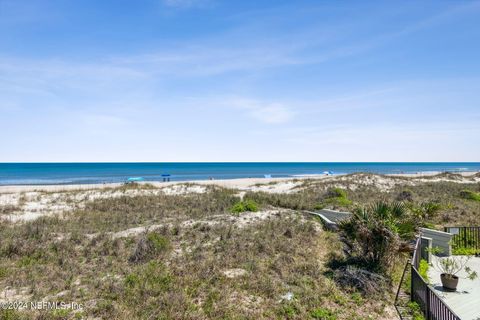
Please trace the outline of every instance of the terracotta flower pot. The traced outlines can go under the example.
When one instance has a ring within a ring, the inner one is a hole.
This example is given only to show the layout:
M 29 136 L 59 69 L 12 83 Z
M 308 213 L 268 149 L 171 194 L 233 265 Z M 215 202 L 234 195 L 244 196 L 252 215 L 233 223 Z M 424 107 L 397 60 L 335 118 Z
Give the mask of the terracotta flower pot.
M 442 273 L 441 276 L 441 281 L 444 289 L 448 291 L 456 291 L 459 279 L 457 276 L 449 274 Z

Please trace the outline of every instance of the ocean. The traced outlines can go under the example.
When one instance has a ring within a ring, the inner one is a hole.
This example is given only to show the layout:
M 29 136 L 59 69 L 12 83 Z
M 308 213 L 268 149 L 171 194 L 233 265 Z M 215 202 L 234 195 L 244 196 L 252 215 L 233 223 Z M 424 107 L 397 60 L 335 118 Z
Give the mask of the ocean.
M 269 163 L 264 162 L 256 163 L 250 162 L 246 163 L 0 163 L 0 185 L 38 185 L 61 184 L 84 184 L 122 182 L 131 177 L 141 177 L 146 181 L 163 181 L 162 175 L 168 174 L 171 181 L 184 181 L 197 180 L 246 178 L 270 176 L 275 177 L 288 177 L 321 174 L 327 171 L 333 174 L 340 174 L 358 172 L 383 173 L 410 173 L 435 171 L 450 172 L 480 171 L 480 162 L 453 163 L 449 162 L 442 163 L 436 162 L 428 163 L 424 162 L 418 163 L 367 162 L 335 163 L 319 162 L 277 163 L 273 162 Z

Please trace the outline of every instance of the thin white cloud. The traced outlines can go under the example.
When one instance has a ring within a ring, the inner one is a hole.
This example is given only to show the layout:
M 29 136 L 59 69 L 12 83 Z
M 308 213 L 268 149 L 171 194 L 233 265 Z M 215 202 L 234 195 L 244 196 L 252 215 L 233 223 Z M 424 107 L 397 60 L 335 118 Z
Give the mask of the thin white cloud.
M 465 9 L 405 29 L 400 28 L 395 32 L 378 31 L 357 37 L 352 23 L 351 28 L 339 28 L 333 23 L 327 34 L 312 32 L 310 27 L 290 31 L 280 26 L 281 32 L 264 30 L 265 22 L 252 26 L 248 20 L 240 22 L 249 30 L 230 30 L 213 32 L 207 37 L 193 37 L 183 42 L 161 43 L 159 49 L 151 52 L 139 52 L 126 55 L 113 52 L 111 56 L 93 60 L 86 58 L 82 61 L 66 57 L 58 60 L 37 58 L 26 59 L 0 56 L 0 110 L 5 113 L 25 112 L 21 122 L 9 122 L 12 131 L 20 132 L 23 126 L 28 134 L 34 125 L 24 125 L 26 119 L 56 129 L 60 123 L 67 123 L 65 140 L 76 131 L 80 141 L 86 128 L 95 134 L 100 132 L 107 138 L 121 137 L 144 141 L 150 137 L 155 144 L 157 136 L 176 136 L 165 128 L 185 128 L 185 139 L 193 142 L 177 149 L 190 150 L 208 140 L 197 138 L 202 131 L 197 125 L 218 115 L 219 122 L 226 119 L 246 119 L 252 124 L 247 130 L 264 128 L 270 136 L 263 145 L 271 145 L 279 138 L 292 149 L 303 145 L 303 150 L 295 149 L 297 158 L 290 158 L 283 145 L 257 158 L 226 158 L 205 152 L 203 160 L 326 160 L 320 151 L 337 161 L 360 160 L 357 156 L 365 156 L 364 160 L 408 160 L 401 156 L 411 156 L 411 160 L 456 160 L 439 155 L 447 148 L 453 158 L 455 149 L 470 159 L 480 153 L 468 149 L 475 144 L 469 137 L 479 138 L 480 133 L 474 126 L 452 127 L 447 124 L 434 126 L 428 117 L 442 120 L 459 118 L 454 112 L 462 113 L 462 124 L 466 118 L 479 123 L 479 115 L 472 117 L 477 99 L 475 88 L 479 79 L 468 79 L 463 83 L 451 80 L 443 86 L 433 83 L 432 79 L 424 79 L 415 84 L 393 82 L 389 83 L 362 84 L 340 83 L 332 93 L 330 83 L 319 82 L 316 89 L 313 69 L 307 73 L 313 77 L 292 84 L 289 92 L 267 91 L 275 82 L 275 72 L 295 71 L 297 67 L 351 57 L 379 47 L 396 37 L 405 36 L 424 28 L 429 28 L 465 11 Z M 165 0 L 164 4 L 174 8 L 185 8 L 199 5 L 205 1 L 181 0 Z M 238 135 L 215 128 L 224 139 L 242 141 L 247 133 L 237 129 Z M 425 120 L 425 124 L 412 125 L 381 124 L 398 118 L 399 121 Z M 303 127 L 284 136 L 279 131 L 294 124 Z M 193 101 L 181 100 L 185 96 L 194 96 Z M 300 88 L 304 82 L 310 90 L 303 96 L 307 89 Z M 407 154 L 398 149 L 415 150 Z M 316 31 L 322 29 L 323 23 L 318 23 Z M 385 159 L 377 149 L 384 149 Z M 64 116 L 57 119 L 59 109 Z M 183 159 L 189 160 L 187 150 Z M 369 128 L 368 123 L 379 124 Z M 146 154 L 147 146 L 139 157 Z M 102 145 L 94 140 L 100 150 Z M 464 150 L 457 149 L 464 143 Z M 36 121 L 40 115 L 44 121 Z M 293 77 L 302 75 L 293 72 Z
M 125 119 L 117 116 L 112 115 L 100 114 L 91 114 L 87 115 L 83 115 L 80 117 L 81 123 L 90 127 L 103 127 L 120 126 L 125 125 L 129 122 Z
M 208 1 L 206 0 L 162 0 L 162 2 L 165 6 L 177 8 L 185 8 L 200 7 L 206 5 Z
M 246 106 L 246 107 L 250 116 L 262 122 L 270 124 L 280 124 L 288 122 L 293 118 L 294 114 L 290 109 L 282 105 L 277 103 L 272 103 L 268 104 L 255 103 L 257 104 Z
M 180 77 L 196 77 L 201 76 L 206 77 L 220 75 L 233 72 L 249 72 L 260 71 L 264 69 L 277 67 L 298 65 L 304 63 L 291 49 L 281 44 L 268 46 L 254 45 L 247 45 L 235 47 L 229 47 L 222 43 L 206 43 L 193 46 L 189 44 L 185 45 L 179 45 L 175 49 L 159 51 L 147 54 L 141 54 L 123 57 L 117 57 L 112 59 L 111 63 L 136 70 L 142 70 L 154 75 L 172 75 Z
M 255 99 L 240 97 L 225 97 L 221 98 L 216 98 L 204 101 L 203 104 L 211 106 L 223 107 L 237 109 L 245 112 L 245 115 L 262 123 L 269 124 L 281 124 L 289 122 L 294 118 L 295 114 L 289 107 L 281 103 L 277 102 L 264 101 L 259 99 Z
M 163 49 L 147 53 L 140 53 L 127 56 L 117 55 L 95 61 L 84 62 L 63 60 L 17 59 L 10 57 L 0 57 L 0 72 L 9 71 L 15 78 L 32 79 L 41 86 L 42 77 L 50 86 L 58 84 L 64 86 L 82 79 L 93 79 L 107 84 L 122 79 L 136 77 L 208 77 L 237 72 L 247 73 L 262 72 L 269 68 L 290 67 L 308 64 L 320 64 L 336 59 L 363 53 L 383 44 L 395 37 L 409 34 L 423 28 L 427 28 L 448 18 L 464 13 L 466 9 L 477 10 L 479 5 L 457 7 L 426 20 L 429 22 L 420 21 L 395 32 L 384 34 L 378 33 L 369 38 L 329 45 L 335 34 L 325 37 L 305 31 L 288 32 L 276 35 L 260 42 L 254 37 L 244 39 L 234 45 L 228 40 L 236 36 L 235 31 L 227 31 L 210 38 L 167 45 L 168 49 Z M 164 0 L 165 4 L 171 6 L 194 6 L 206 2 L 201 0 Z M 337 38 L 343 38 L 353 30 L 348 30 Z M 321 45 L 322 49 L 317 48 Z
M 275 139 L 283 141 L 283 145 L 297 151 L 300 158 L 316 161 L 366 161 L 477 161 L 480 156 L 480 149 L 471 148 L 480 135 L 480 128 L 475 121 L 458 123 L 446 122 L 433 122 L 427 123 L 358 123 L 350 125 L 330 125 L 326 123 L 320 127 L 307 127 L 289 128 L 276 132 L 264 132 L 264 135 L 274 135 Z M 305 150 L 311 150 L 312 154 L 305 153 Z

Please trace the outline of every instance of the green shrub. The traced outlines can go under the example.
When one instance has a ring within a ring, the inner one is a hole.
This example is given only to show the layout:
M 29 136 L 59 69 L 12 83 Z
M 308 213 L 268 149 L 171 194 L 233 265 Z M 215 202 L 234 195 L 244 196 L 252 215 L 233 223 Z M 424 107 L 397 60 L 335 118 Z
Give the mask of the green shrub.
M 334 312 L 326 308 L 319 308 L 314 310 L 310 313 L 310 314 L 313 319 L 326 320 L 335 320 L 338 318 L 337 317 L 334 313 Z
M 233 213 L 252 212 L 257 212 L 258 210 L 258 205 L 255 201 L 251 200 L 246 200 L 244 201 L 240 201 L 234 204 L 230 210 Z
M 317 204 L 314 206 L 315 211 L 316 210 L 321 210 L 325 208 L 325 204 L 321 203 Z
M 414 320 L 423 320 L 425 319 L 419 305 L 415 302 L 409 302 L 406 306 L 410 309 L 410 313 L 413 319 Z
M 351 299 L 358 305 L 360 306 L 363 302 L 363 300 L 362 295 L 358 292 L 353 292 L 351 295 Z
M 233 213 L 239 213 L 247 211 L 245 209 L 244 203 L 240 201 L 240 202 L 235 203 L 231 208 L 230 211 Z
M 480 193 L 477 193 L 470 190 L 463 190 L 460 192 L 460 196 L 465 199 L 477 201 L 480 201 Z
M 460 247 L 458 248 L 452 248 L 452 254 L 455 255 L 471 255 L 480 254 L 480 250 L 473 248 L 468 248 Z
M 133 273 L 126 276 L 124 282 L 126 287 L 131 288 L 135 287 L 140 280 L 138 275 Z
M 409 207 L 410 211 L 414 214 L 416 218 L 422 221 L 430 221 L 437 216 L 437 215 L 443 208 L 443 207 L 440 203 L 431 201 L 426 201 L 428 202 L 423 202 L 419 204 L 410 204 Z
M 169 240 L 165 237 L 157 233 L 153 232 L 152 232 L 147 235 L 147 238 L 153 249 L 158 253 L 165 251 L 169 248 L 170 244 Z
M 285 304 L 287 305 L 282 305 L 282 306 L 279 313 L 284 318 L 288 318 L 286 319 L 293 318 L 294 318 L 297 313 L 297 308 L 292 304 Z
M 346 198 L 342 197 L 339 197 L 334 200 L 336 201 L 331 201 L 334 203 L 332 204 L 337 204 L 337 205 L 346 207 L 352 204 L 352 201 Z
M 347 198 L 347 194 L 346 191 L 340 188 L 333 188 L 328 190 L 323 201 L 323 203 L 347 207 L 348 206 L 352 204 L 352 201 Z
M 259 211 L 258 210 L 258 204 L 252 200 L 247 200 L 243 203 L 245 203 L 245 207 L 246 211 L 255 212 Z
M 33 266 L 40 263 L 41 255 L 41 253 L 40 252 L 36 252 L 31 255 L 23 256 L 18 262 L 18 266 L 21 267 L 28 267 Z
M 0 267 L 0 280 L 1 280 L 6 277 L 7 277 L 8 273 L 8 269 L 5 267 Z
M 427 261 L 423 259 L 420 262 L 419 269 L 419 273 L 426 282 L 429 283 L 428 273 L 429 265 Z
M 340 188 L 332 188 L 327 191 L 327 198 L 338 198 L 336 197 L 346 198 L 347 196 L 347 195 L 346 191 Z

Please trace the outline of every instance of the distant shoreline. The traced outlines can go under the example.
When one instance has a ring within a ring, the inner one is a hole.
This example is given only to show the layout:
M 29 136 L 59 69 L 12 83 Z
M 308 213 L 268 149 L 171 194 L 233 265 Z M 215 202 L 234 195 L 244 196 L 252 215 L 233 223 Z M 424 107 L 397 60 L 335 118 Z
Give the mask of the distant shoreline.
M 0 163 L 0 186 L 36 186 L 41 187 L 47 185 L 55 186 L 119 184 L 123 183 L 129 178 L 141 177 L 144 182 L 154 183 L 169 180 L 173 182 L 196 182 L 207 180 L 225 180 L 250 178 L 261 179 L 277 178 L 286 179 L 324 177 L 326 173 L 336 175 L 341 175 L 359 172 L 377 174 L 407 175 L 418 174 L 429 175 L 444 172 L 456 173 L 475 172 L 480 171 L 480 162 L 417 163 L 407 162 L 390 163 L 378 162 L 304 162 L 300 163 L 292 162 L 256 162 L 218 163 L 214 162 L 196 163 L 162 163 L 157 163 Z
M 299 175 L 287 177 L 259 178 L 247 178 L 225 179 L 203 180 L 169 181 L 170 182 L 152 181 L 143 181 L 139 184 L 147 184 L 159 188 L 173 185 L 186 184 L 211 185 L 219 186 L 229 188 L 242 188 L 258 184 L 264 184 L 289 181 L 298 180 L 306 180 L 311 179 L 316 180 L 331 179 L 342 176 L 349 175 L 347 174 L 312 174 L 310 175 Z M 115 182 L 113 183 L 100 183 L 78 184 L 59 184 L 37 185 L 6 185 L 0 186 L 0 193 L 9 193 L 41 191 L 50 192 L 97 189 L 118 188 L 126 183 L 120 182 Z M 430 177 L 444 173 L 440 171 L 427 171 L 429 172 L 406 173 L 376 174 L 385 176 L 411 178 L 415 178 Z M 470 171 L 466 172 L 448 172 L 448 173 L 460 175 L 464 177 L 472 176 L 480 172 L 480 171 Z M 364 172 L 358 172 L 359 175 Z
M 222 180 L 245 178 L 309 178 L 323 176 L 327 173 L 337 175 L 358 172 L 381 174 L 410 174 L 421 173 L 430 174 L 440 172 L 446 172 L 457 173 L 475 171 L 480 171 L 480 162 L 417 163 L 407 162 L 390 163 L 378 162 L 299 162 L 259 162 L 215 163 L 211 162 L 199 163 L 158 163 L 0 163 L 0 186 L 32 186 L 55 185 L 70 185 L 123 183 L 130 177 L 141 177 L 148 182 L 167 180 L 179 182 L 185 181 Z

